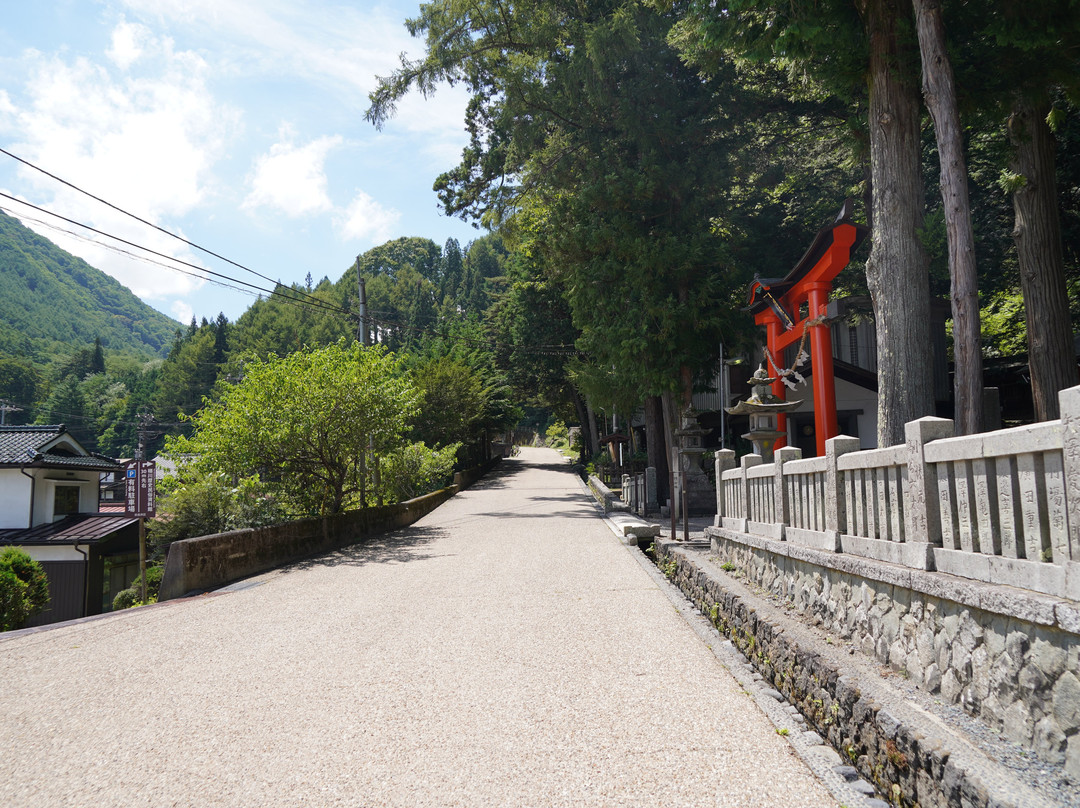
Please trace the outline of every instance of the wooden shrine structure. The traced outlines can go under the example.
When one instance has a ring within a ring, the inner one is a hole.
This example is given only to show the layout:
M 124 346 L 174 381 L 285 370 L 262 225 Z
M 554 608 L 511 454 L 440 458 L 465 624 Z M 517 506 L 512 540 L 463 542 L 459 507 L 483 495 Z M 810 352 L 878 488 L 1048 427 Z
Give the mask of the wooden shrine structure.
M 826 315 L 833 280 L 848 265 L 851 255 L 869 234 L 869 228 L 851 221 L 852 202 L 849 198 L 844 204 L 834 222 L 817 233 L 808 251 L 783 279 L 755 279 L 750 288 L 749 309 L 755 318 L 755 323 L 766 327 L 768 360 L 777 376 L 772 385 L 773 394 L 785 400 L 785 377 L 794 374 L 783 369 L 785 348 L 799 344 L 801 353 L 809 340 L 813 393 L 817 456 L 825 455 L 825 441 L 839 433 L 836 401 L 831 331 Z M 786 432 L 786 415 L 777 415 L 777 430 Z M 777 439 L 775 449 L 786 444 L 786 438 Z

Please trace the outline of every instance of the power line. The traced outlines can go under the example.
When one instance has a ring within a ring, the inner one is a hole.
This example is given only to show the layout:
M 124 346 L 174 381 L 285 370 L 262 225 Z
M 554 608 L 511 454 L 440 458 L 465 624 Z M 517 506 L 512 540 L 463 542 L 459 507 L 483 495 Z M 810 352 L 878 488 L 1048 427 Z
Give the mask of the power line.
M 22 164 L 116 211 L 187 245 L 272 283 L 276 283 L 275 280 L 259 273 L 254 270 L 199 245 L 183 237 L 173 233 L 79 187 L 69 181 L 57 176 L 38 166 L 0 147 L 0 152 Z
M 8 412 L 25 411 L 39 414 L 46 413 L 53 416 L 59 416 L 76 421 L 93 422 L 103 418 L 111 425 L 140 426 L 140 421 L 115 420 L 109 419 L 105 416 L 96 416 L 66 412 L 61 410 L 50 409 L 42 405 L 34 405 L 18 402 L 8 402 L 9 407 Z M 165 422 L 155 421 L 156 426 L 171 427 L 187 426 L 186 422 Z
M 159 252 L 69 218 L 2 192 L 0 196 L 96 234 L 165 260 L 172 263 L 162 263 L 92 239 L 45 222 L 27 217 L 31 221 L 123 255 L 184 274 L 206 280 L 214 284 L 247 294 L 253 293 L 276 295 L 284 302 L 351 318 L 355 316 L 350 310 L 327 302 L 305 291 L 290 288 L 256 271 L 146 220 L 0 147 L 0 153 L 118 212 L 204 253 L 276 285 L 272 290 L 191 263 Z M 369 322 L 389 327 L 430 334 L 461 344 L 497 350 L 516 350 L 538 355 L 566 356 L 583 355 L 581 351 L 569 345 L 518 346 L 501 344 L 496 341 L 481 341 L 460 337 L 453 338 L 432 329 L 376 319 L 369 314 L 367 318 Z M 173 264 L 190 267 L 194 273 Z
M 242 285 L 254 290 L 260 294 L 278 295 L 302 305 L 351 315 L 349 311 L 305 292 L 301 293 L 304 297 L 295 297 L 297 291 L 275 281 L 276 287 L 271 290 L 194 264 L 138 244 L 98 229 L 0 191 L 0 196 L 96 234 L 177 264 L 191 268 L 199 274 L 192 273 L 169 264 L 163 264 L 135 255 L 130 257 L 149 262 L 186 274 L 202 278 L 204 273 L 229 282 Z M 93 242 L 107 249 L 117 249 L 101 242 Z M 60 232 L 71 232 L 52 226 Z M 287 294 L 281 289 L 288 289 L 292 294 Z
M 92 239 L 73 230 L 67 229 L 41 219 L 35 218 L 0 205 L 0 210 L 10 215 L 15 216 L 25 221 L 33 222 L 50 230 L 67 235 L 71 237 L 127 257 L 204 280 L 214 285 L 252 296 L 256 296 L 256 292 L 251 289 L 246 289 L 236 285 L 175 266 L 126 250 L 114 245 Z

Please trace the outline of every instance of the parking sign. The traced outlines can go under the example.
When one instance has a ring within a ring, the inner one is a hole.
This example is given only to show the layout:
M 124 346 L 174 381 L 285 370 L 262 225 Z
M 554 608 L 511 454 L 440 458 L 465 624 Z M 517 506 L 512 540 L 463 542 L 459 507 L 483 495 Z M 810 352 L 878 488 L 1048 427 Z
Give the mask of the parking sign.
M 126 503 L 125 508 L 125 514 L 140 517 L 155 517 L 155 479 L 156 465 L 154 461 L 131 461 L 124 466 Z

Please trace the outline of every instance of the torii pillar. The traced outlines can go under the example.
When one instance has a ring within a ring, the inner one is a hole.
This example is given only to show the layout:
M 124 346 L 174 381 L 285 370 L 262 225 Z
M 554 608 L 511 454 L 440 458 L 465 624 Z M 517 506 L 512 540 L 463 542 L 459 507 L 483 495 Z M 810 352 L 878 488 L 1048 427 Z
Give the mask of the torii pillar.
M 812 373 L 817 456 L 825 455 L 825 441 L 839 434 L 830 325 L 824 320 L 834 278 L 849 264 L 851 254 L 869 233 L 869 229 L 850 220 L 851 203 L 848 199 L 832 225 L 820 231 L 808 251 L 784 279 L 770 281 L 757 279 L 750 287 L 750 310 L 754 315 L 756 324 L 765 326 L 768 349 L 778 364 L 783 364 L 783 350 L 801 342 L 805 333 L 809 342 Z M 772 385 L 773 394 L 786 400 L 786 387 L 778 378 Z M 786 415 L 779 415 L 777 429 L 786 432 Z M 786 439 L 779 438 L 774 448 L 786 445 Z

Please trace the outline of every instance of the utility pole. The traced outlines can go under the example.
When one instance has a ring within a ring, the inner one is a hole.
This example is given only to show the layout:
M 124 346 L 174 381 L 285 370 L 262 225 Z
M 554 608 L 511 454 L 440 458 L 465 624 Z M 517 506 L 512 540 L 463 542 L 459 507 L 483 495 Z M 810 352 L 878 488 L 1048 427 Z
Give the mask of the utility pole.
M 358 283 L 359 308 L 358 340 L 364 346 L 370 345 L 370 335 L 367 323 L 366 283 L 360 272 L 360 266 L 359 257 L 357 257 L 356 264 Z M 367 454 L 371 453 L 375 462 L 376 478 L 378 474 L 378 462 L 374 455 L 373 439 L 369 436 L 367 451 L 361 453 L 360 484 L 361 508 L 366 506 Z
M 141 464 L 145 460 L 147 440 L 150 434 L 150 427 L 155 419 L 151 413 L 144 411 L 137 416 L 138 423 L 137 432 L 138 440 L 135 460 Z M 141 588 L 140 599 L 144 605 L 147 601 L 146 561 L 147 563 L 145 517 L 141 516 L 138 518 L 139 530 L 139 555 Z
M 357 341 L 366 346 L 370 344 L 370 337 L 367 320 L 366 282 L 360 273 L 360 260 L 358 255 L 355 264 L 358 282 L 359 308 L 359 320 L 357 336 Z

